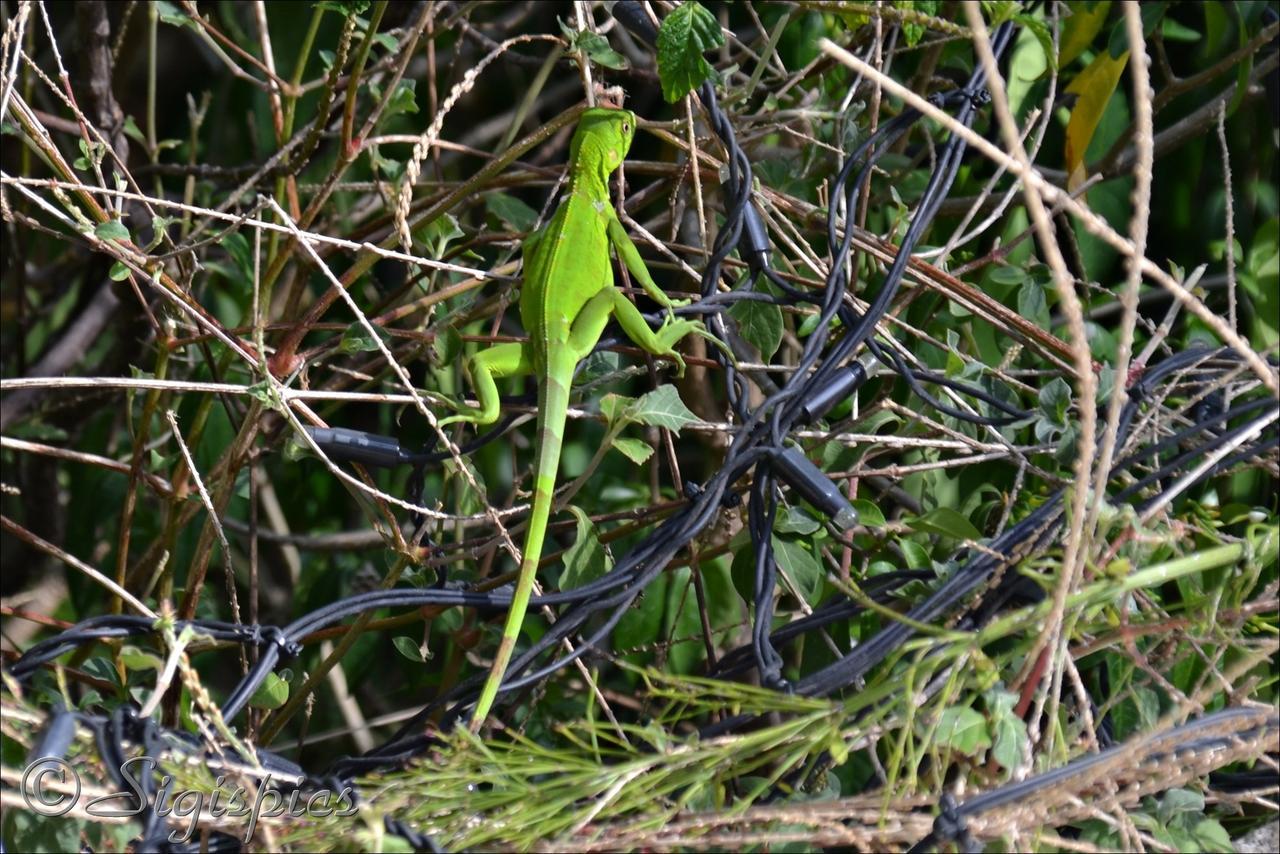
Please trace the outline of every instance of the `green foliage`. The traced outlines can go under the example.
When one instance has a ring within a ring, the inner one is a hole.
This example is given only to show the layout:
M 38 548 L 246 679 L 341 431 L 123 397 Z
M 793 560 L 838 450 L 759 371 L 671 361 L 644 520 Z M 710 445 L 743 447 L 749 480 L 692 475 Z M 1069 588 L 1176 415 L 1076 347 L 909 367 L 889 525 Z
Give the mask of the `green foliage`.
M 658 70 L 665 99 L 670 103 L 674 103 L 699 86 L 714 72 L 702 54 L 725 43 L 724 38 L 714 16 L 695 0 L 685 0 L 663 19 L 659 31 L 657 45 Z

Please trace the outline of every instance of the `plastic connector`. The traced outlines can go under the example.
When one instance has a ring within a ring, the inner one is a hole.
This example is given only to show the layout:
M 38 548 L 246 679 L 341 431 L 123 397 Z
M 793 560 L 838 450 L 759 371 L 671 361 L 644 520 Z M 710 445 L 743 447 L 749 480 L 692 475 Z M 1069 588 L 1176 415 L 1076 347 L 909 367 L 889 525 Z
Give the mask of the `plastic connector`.
M 305 428 L 315 443 L 334 461 L 359 463 L 366 466 L 388 468 L 415 461 L 415 455 L 403 450 L 395 438 L 347 428 L 323 428 L 307 426 Z
M 772 459 L 775 473 L 816 508 L 831 519 L 839 530 L 846 530 L 858 523 L 858 513 L 833 481 L 829 478 L 796 447 L 788 446 L 774 452 Z
M 753 200 L 744 209 L 743 229 L 740 240 L 745 242 L 745 247 L 740 245 L 740 251 L 747 262 L 754 268 L 758 269 L 768 267 L 771 246 L 765 224 Z
M 818 421 L 833 407 L 857 391 L 871 375 L 875 362 L 868 357 L 863 360 L 856 361 L 839 370 L 827 385 L 808 397 L 801 407 L 801 412 L 797 420 L 802 424 L 809 425 Z

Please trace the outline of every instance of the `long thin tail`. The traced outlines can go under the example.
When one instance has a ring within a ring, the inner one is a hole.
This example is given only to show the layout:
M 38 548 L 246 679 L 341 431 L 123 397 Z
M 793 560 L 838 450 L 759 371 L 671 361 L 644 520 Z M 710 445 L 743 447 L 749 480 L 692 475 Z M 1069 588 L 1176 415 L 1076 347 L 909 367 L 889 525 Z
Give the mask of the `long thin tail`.
M 526 615 L 552 506 L 569 400 L 569 388 L 575 363 L 570 355 L 553 348 L 547 355 L 547 370 L 541 377 L 538 392 L 538 423 L 532 507 L 528 520 L 516 588 L 504 627 L 501 642 L 471 718 L 470 727 L 474 732 L 482 725 L 498 693 Z

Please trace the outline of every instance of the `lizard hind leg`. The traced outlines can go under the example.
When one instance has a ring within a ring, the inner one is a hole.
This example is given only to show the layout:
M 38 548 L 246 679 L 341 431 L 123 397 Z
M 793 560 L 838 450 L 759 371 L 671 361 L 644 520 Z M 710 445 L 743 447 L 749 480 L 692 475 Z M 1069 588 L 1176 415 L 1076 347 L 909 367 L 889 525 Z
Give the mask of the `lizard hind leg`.
M 456 404 L 457 413 L 440 420 L 438 425 L 443 426 L 457 422 L 466 422 L 482 425 L 492 424 L 498 420 L 500 413 L 500 401 L 495 380 L 501 377 L 526 375 L 532 373 L 533 367 L 527 343 L 512 342 L 493 346 L 469 358 L 464 364 L 478 402 L 478 407 Z

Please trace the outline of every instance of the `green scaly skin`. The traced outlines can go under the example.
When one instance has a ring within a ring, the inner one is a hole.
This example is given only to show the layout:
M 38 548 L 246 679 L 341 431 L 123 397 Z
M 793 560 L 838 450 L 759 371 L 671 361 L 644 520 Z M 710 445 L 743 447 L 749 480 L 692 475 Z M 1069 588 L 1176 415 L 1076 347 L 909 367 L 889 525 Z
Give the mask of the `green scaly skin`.
M 637 128 L 635 114 L 625 110 L 598 108 L 583 112 L 571 144 L 568 191 L 550 222 L 523 245 L 524 281 L 519 304 L 527 341 L 493 346 L 468 360 L 468 371 L 479 407 L 458 406 L 459 413 L 442 420 L 441 424 L 463 421 L 483 426 L 499 418 L 498 377 L 534 374 L 538 383 L 538 413 L 534 492 L 516 588 L 496 656 L 471 718 L 472 731 L 479 729 L 490 711 L 510 661 L 527 610 L 552 505 L 572 380 L 577 363 L 591 353 L 611 316 L 635 344 L 652 355 L 673 358 L 681 376 L 686 366 L 673 345 L 690 333 L 706 334 L 700 322 L 674 318 L 670 313 L 657 333 L 650 328 L 632 302 L 613 283 L 611 247 L 649 296 L 668 310 L 678 305 L 657 286 L 613 209 L 607 185 L 609 176 L 622 164 Z

